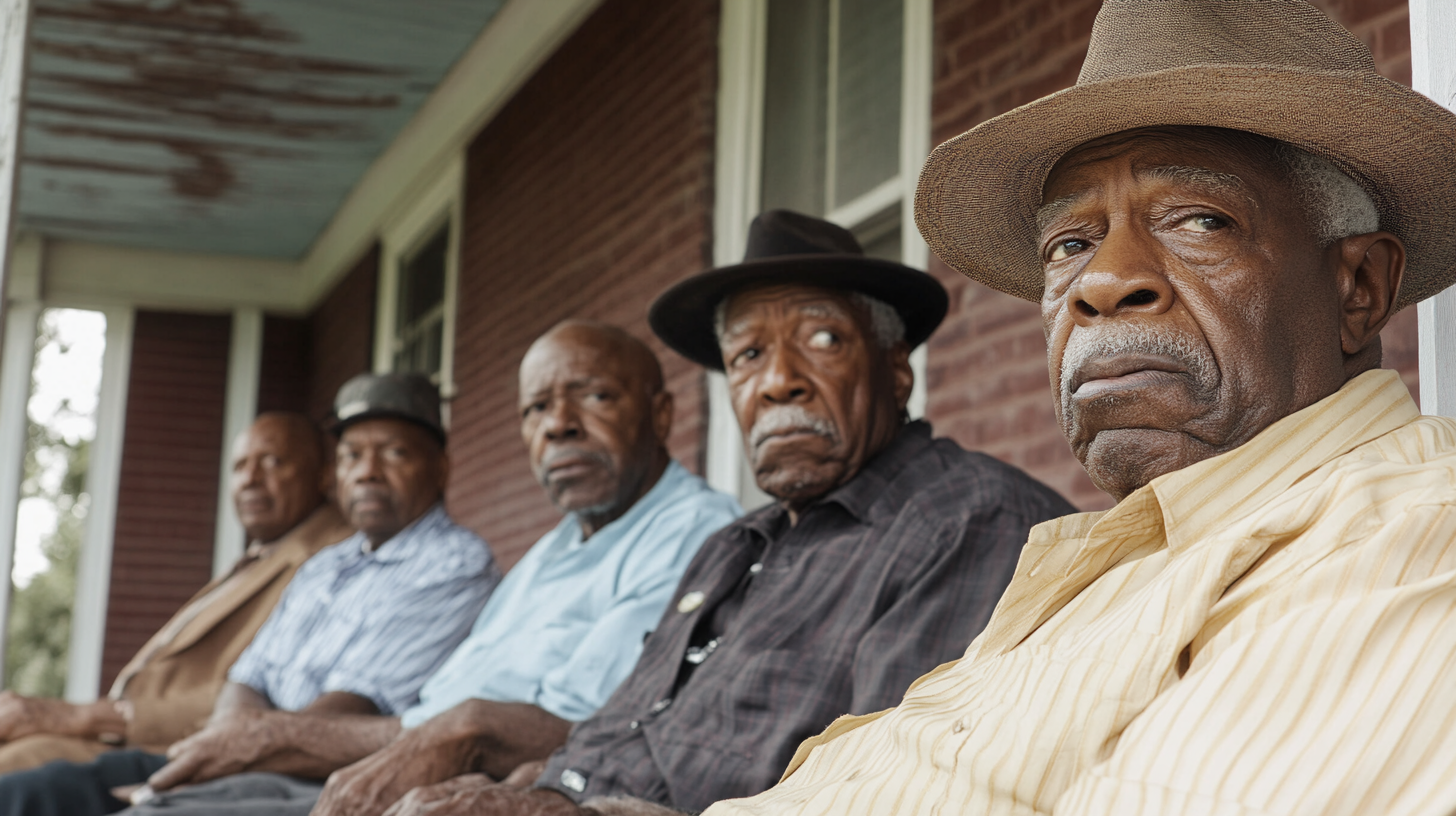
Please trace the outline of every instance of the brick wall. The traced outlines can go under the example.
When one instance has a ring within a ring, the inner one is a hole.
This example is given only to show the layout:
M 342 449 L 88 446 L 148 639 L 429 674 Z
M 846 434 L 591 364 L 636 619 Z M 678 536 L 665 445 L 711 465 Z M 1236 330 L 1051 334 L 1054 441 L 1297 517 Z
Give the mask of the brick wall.
M 352 376 L 372 369 L 376 295 L 379 260 L 377 245 L 363 256 L 308 317 L 308 340 L 309 380 L 304 409 L 310 417 L 321 422 L 331 415 L 334 397 L 339 387 Z
M 231 327 L 230 317 L 141 311 L 136 314 L 103 658 L 101 691 L 105 690 L 123 665 L 211 575 L 227 366 Z
M 266 315 L 264 321 L 263 336 L 259 375 L 258 412 L 279 411 L 307 412 L 309 407 L 311 359 L 310 320 Z
M 488 538 L 503 563 L 511 564 L 559 518 L 532 477 L 518 431 L 516 369 L 530 341 L 562 318 L 577 316 L 610 321 L 649 341 L 661 358 L 678 407 L 670 451 L 689 468 L 699 472 L 705 419 L 702 369 L 666 351 L 645 325 L 646 305 L 665 286 L 704 268 L 710 261 L 713 137 L 716 78 L 717 3 L 607 0 L 548 61 L 476 139 L 468 151 L 455 375 L 460 391 L 453 405 L 451 509 L 457 519 Z
M 1089 510 L 1111 506 L 1111 499 L 1096 489 L 1076 462 L 1055 422 L 1049 392 L 1045 347 L 1037 307 L 972 283 L 935 259 L 931 271 L 951 290 L 951 314 L 930 344 L 928 373 L 929 415 L 939 433 L 1019 465 L 1062 492 L 1079 507 Z M 1038 0 L 1012 3 L 1005 0 L 935 0 L 933 134 L 938 143 L 994 116 L 1074 83 L 1082 62 L 1092 22 L 1100 3 L 1095 0 Z M 1383 74 L 1408 84 L 1410 74 L 1406 3 L 1401 0 L 1314 0 L 1371 45 Z M 1397 316 L 1384 334 L 1387 365 L 1398 369 L 1414 393 L 1417 379 L 1414 309 Z

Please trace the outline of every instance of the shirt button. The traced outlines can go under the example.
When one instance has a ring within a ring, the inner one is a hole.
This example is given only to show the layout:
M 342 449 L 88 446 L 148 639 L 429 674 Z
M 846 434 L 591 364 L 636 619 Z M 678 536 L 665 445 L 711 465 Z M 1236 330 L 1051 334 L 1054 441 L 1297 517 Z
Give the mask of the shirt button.
M 964 725 L 959 719 L 953 724 L 952 729 L 953 733 L 961 733 L 964 729 Z
M 629 730 L 637 730 L 640 726 L 640 721 L 634 720 L 629 723 Z
M 654 713 L 659 713 L 669 707 L 672 702 L 672 698 L 665 698 L 655 702 L 650 710 Z
M 562 772 L 560 779 L 562 785 L 570 790 L 579 793 L 584 792 L 586 785 L 586 779 L 584 775 L 573 769 L 567 769 Z
M 763 568 L 762 563 L 753 563 L 749 568 L 749 573 L 755 575 L 761 572 Z

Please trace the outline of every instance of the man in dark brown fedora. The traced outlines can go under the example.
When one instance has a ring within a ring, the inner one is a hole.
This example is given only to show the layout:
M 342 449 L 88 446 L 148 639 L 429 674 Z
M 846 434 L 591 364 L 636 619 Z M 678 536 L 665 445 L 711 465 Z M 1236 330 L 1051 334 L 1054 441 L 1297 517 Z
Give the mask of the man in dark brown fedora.
M 1060 497 L 1019 470 L 931 435 L 929 424 L 905 420 L 913 378 L 908 353 L 934 330 L 946 312 L 947 294 L 928 274 L 894 263 L 866 258 L 850 233 L 821 219 L 775 210 L 754 220 L 744 263 L 699 274 L 666 291 L 650 310 L 651 326 L 671 347 L 708 368 L 724 370 L 756 483 L 777 500 L 709 538 L 689 568 L 631 675 L 597 714 L 576 726 L 566 744 L 545 766 L 521 767 L 505 785 L 476 775 L 413 791 L 390 814 L 640 812 L 669 807 L 699 809 L 720 799 L 759 792 L 775 782 L 799 742 L 845 712 L 866 713 L 898 702 L 913 677 L 959 654 L 991 614 L 1030 526 L 1073 510 Z
M 778 787 L 752 799 L 717 804 L 709 814 L 973 813 L 978 814 L 1448 814 L 1456 810 L 1456 463 L 1456 420 L 1421 416 L 1397 375 L 1381 369 L 1380 331 L 1392 314 L 1456 281 L 1456 115 L 1377 75 L 1365 46 L 1303 0 L 1106 0 L 1078 85 L 989 121 L 936 149 L 922 176 L 916 205 L 921 230 L 939 256 L 978 282 L 1041 303 L 1057 414 L 1074 451 L 1096 483 L 1120 501 L 1111 511 L 1069 517 L 1036 527 L 998 610 L 962 659 L 922 677 L 894 710 L 844 719 L 801 747 Z

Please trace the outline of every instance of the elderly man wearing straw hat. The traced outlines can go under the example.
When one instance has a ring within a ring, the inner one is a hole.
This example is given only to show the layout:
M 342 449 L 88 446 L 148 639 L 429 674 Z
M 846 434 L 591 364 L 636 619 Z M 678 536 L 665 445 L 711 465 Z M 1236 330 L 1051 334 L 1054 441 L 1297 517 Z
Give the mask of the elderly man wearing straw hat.
M 997 613 L 963 658 L 920 679 L 895 710 L 842 720 L 802 746 L 779 786 L 753 799 L 718 804 L 708 813 L 1243 814 L 1450 814 L 1456 806 L 1456 447 L 1456 421 L 1421 416 L 1395 373 L 1380 370 L 1380 330 L 1394 312 L 1438 291 L 1456 279 L 1456 115 L 1375 74 L 1369 53 L 1353 36 L 1300 0 L 1107 0 L 1078 85 L 985 123 L 937 149 L 922 177 L 917 203 L 922 232 L 942 258 L 975 280 L 1042 304 L 1056 407 L 1068 439 L 1095 481 L 1120 501 L 1110 512 L 1067 517 L 1035 528 Z

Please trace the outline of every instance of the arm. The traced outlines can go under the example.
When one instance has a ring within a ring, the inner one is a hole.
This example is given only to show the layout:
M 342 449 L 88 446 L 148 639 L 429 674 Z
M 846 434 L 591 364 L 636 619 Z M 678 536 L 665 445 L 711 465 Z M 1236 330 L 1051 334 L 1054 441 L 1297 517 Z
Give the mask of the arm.
M 388 811 L 385 816 L 682 816 L 681 812 L 641 800 L 622 797 L 595 798 L 582 805 L 578 805 L 561 793 L 547 789 L 520 789 L 492 782 L 488 778 L 476 775 L 455 778 L 447 782 L 414 790 Z
M 406 732 L 385 749 L 331 776 L 313 813 L 317 816 L 379 815 L 414 788 L 432 785 L 466 774 L 484 772 L 494 779 L 503 779 L 521 763 L 545 758 L 564 742 L 572 724 L 532 705 L 470 699 Z
M 385 746 L 399 731 L 399 719 L 368 713 L 376 710 L 370 701 L 347 694 L 324 694 L 302 712 L 275 711 L 260 694 L 245 686 L 230 684 L 221 696 L 212 721 L 203 731 L 173 745 L 168 752 L 169 764 L 154 774 L 147 783 L 156 791 L 248 771 L 267 771 L 309 778 L 323 778 L 336 769 L 345 766 Z
M 126 721 L 123 710 L 110 700 L 105 699 L 85 704 L 74 704 L 61 700 L 27 697 L 11 691 L 0 692 L 0 741 L 8 742 L 33 734 L 50 734 L 94 739 L 103 734 L 123 735 L 126 731 Z

